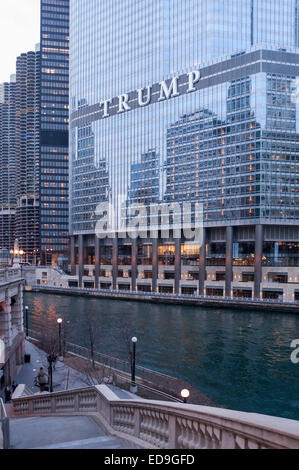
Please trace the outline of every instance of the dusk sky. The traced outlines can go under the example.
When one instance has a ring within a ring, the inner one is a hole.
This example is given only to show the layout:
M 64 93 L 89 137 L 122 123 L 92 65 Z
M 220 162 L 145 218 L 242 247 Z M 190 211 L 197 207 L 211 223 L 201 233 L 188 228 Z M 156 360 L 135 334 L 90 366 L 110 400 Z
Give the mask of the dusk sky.
M 39 30 L 40 0 L 15 0 L 3 1 L 0 2 L 0 56 L 1 60 L 0 75 L 0 82 L 9 81 L 10 75 L 15 73 L 15 67 L 16 57 L 22 53 L 31 50 L 35 50 L 35 44 L 39 42 Z

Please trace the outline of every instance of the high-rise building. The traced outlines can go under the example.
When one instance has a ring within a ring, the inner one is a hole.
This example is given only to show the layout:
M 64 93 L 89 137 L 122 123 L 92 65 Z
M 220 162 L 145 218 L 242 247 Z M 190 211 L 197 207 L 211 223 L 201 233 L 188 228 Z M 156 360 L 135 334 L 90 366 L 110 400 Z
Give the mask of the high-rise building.
M 299 300 L 299 158 L 299 114 L 298 91 L 299 61 L 299 0 L 126 0 L 90 0 L 87 4 L 78 0 L 71 1 L 70 29 L 71 44 L 70 65 L 70 220 L 72 273 L 77 276 L 79 285 L 131 290 L 272 299 Z M 202 204 L 203 228 L 202 243 L 191 245 L 185 237 L 177 238 L 173 223 L 169 236 L 140 238 L 136 240 L 123 237 L 123 221 L 129 219 L 129 205 L 142 202 L 147 207 L 157 202 L 173 206 L 192 203 L 191 221 L 195 216 L 196 203 Z M 95 233 L 101 213 L 97 206 L 106 202 L 113 208 L 112 223 L 116 238 L 99 239 Z
M 15 120 L 16 116 L 15 105 L 15 76 L 12 75 L 10 83 L 4 83 L 0 85 L 0 165 L 1 169 L 0 176 L 0 248 L 10 250 L 14 248 L 15 230 L 15 220 L 16 206 L 15 183 L 16 170 L 15 153 Z
M 16 103 L 15 107 L 16 115 L 15 126 L 16 172 L 15 191 L 16 189 L 16 227 L 15 236 L 18 241 L 19 247 L 25 254 L 26 260 L 33 263 L 39 259 L 40 239 L 39 206 L 40 168 L 40 141 L 39 137 L 40 133 L 39 129 L 40 117 L 40 81 L 39 77 L 40 55 L 38 50 L 35 52 L 31 51 L 20 55 L 17 59 L 16 68 Z
M 68 122 L 69 106 L 68 102 L 69 76 L 69 0 L 41 0 L 41 29 L 40 48 L 41 52 L 40 67 L 40 84 L 41 88 L 40 105 L 40 210 L 40 242 L 41 258 L 43 262 L 57 263 L 68 256 L 69 250 L 68 218 Z
M 17 58 L 15 83 L 6 83 L 0 86 L 0 154 L 1 164 L 0 187 L 0 247 L 12 249 L 16 239 L 20 250 L 23 250 L 26 261 L 45 264 L 65 264 L 69 254 L 68 211 L 68 185 L 69 163 L 68 151 L 69 81 L 69 0 L 41 0 L 41 32 L 40 43 L 35 51 L 22 54 Z

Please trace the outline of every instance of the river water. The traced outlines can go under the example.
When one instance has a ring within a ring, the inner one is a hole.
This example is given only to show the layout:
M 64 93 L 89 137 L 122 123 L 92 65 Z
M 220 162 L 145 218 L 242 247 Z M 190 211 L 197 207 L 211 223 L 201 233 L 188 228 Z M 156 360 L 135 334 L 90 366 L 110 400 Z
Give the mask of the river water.
M 29 327 L 35 330 L 42 317 L 55 318 L 62 315 L 68 325 L 68 340 L 88 347 L 86 313 L 91 312 L 93 318 L 98 319 L 97 350 L 101 352 L 127 360 L 127 353 L 125 337 L 138 336 L 137 364 L 184 379 L 210 397 L 215 406 L 221 406 L 236 410 L 260 413 L 290 418 L 299 420 L 299 364 L 291 363 L 291 341 L 299 337 L 299 315 L 258 312 L 155 304 L 79 297 L 26 293 L 24 301 L 29 307 L 30 314 Z

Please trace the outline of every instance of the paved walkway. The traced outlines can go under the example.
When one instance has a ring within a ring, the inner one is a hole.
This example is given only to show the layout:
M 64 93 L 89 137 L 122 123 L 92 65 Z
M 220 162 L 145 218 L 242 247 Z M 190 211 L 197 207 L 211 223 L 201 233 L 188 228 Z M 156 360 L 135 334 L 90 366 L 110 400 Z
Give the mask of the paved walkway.
M 19 384 L 25 384 L 30 389 L 32 393 L 39 393 L 39 387 L 34 385 L 34 379 L 38 374 L 40 367 L 43 367 L 47 374 L 48 372 L 48 363 L 46 354 L 31 343 L 26 340 L 26 354 L 31 354 L 31 362 L 22 366 L 18 374 L 14 379 Z M 86 377 L 82 374 L 59 361 L 57 361 L 55 369 L 53 372 L 53 381 L 54 391 L 61 391 L 67 388 L 70 389 L 86 387 L 87 385 Z
M 39 393 L 39 387 L 33 384 L 41 366 L 48 374 L 48 366 L 47 355 L 30 342 L 26 341 L 26 354 L 30 354 L 31 358 L 30 364 L 29 362 L 20 367 L 17 376 L 13 379 L 19 384 L 25 384 L 33 394 Z M 85 375 L 59 361 L 56 364 L 55 371 L 53 371 L 53 383 L 54 391 L 63 391 L 67 389 L 71 389 L 82 388 L 90 386 L 88 379 Z M 125 399 L 130 399 L 139 400 L 138 396 L 112 385 L 106 384 L 114 393 L 118 398 Z M 3 400 L 4 398 L 4 392 L 3 394 Z

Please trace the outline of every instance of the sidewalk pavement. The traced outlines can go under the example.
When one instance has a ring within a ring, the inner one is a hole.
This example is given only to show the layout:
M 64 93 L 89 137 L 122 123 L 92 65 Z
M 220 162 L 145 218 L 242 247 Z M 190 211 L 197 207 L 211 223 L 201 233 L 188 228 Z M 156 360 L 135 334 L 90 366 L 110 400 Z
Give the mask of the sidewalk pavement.
M 32 393 L 39 393 L 39 387 L 34 385 L 34 381 L 38 374 L 40 368 L 43 367 L 46 373 L 48 374 L 48 366 L 49 366 L 46 353 L 42 351 L 30 342 L 26 341 L 26 354 L 31 354 L 31 362 L 23 365 L 18 373 L 17 377 L 13 378 L 17 383 L 18 385 L 25 384 L 30 389 Z M 54 391 L 62 391 L 68 389 L 88 387 L 85 376 L 79 372 L 67 366 L 62 362 L 58 360 L 56 364 L 55 370 L 53 370 L 53 387 Z

